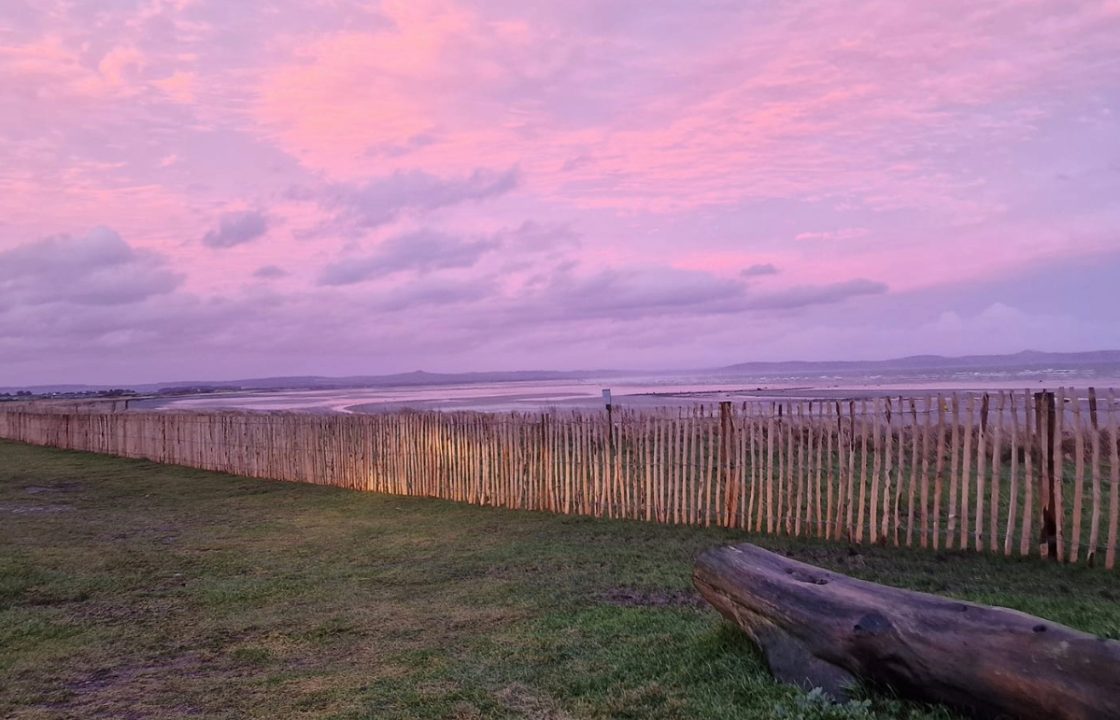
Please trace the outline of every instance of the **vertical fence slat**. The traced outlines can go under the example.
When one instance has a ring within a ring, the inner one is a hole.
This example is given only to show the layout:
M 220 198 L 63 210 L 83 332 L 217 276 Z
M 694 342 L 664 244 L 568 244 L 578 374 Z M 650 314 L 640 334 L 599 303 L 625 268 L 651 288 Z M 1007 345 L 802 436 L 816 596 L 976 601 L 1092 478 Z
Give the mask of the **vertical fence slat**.
M 913 543 L 913 537 L 915 513 L 915 502 L 917 494 L 919 459 L 919 449 L 920 427 L 915 398 L 909 398 L 909 405 L 911 416 L 911 443 L 910 468 L 907 507 L 907 519 L 906 544 L 909 548 Z M 900 446 L 903 440 L 900 435 Z
M 1074 497 L 1068 559 L 1072 563 L 1078 562 L 1079 557 L 1082 517 L 1084 472 L 1084 438 L 1082 430 L 1082 415 L 1080 401 L 1076 392 L 1072 392 L 1073 398 L 1074 427 L 1073 431 L 1075 448 L 1074 453 L 1075 470 L 1074 479 Z
M 834 436 L 832 414 L 835 409 L 837 417 L 837 423 L 839 423 L 839 403 L 832 404 L 824 403 L 824 415 L 822 422 L 825 435 L 827 464 L 825 476 L 826 500 L 826 510 L 824 516 L 823 534 L 826 539 L 834 538 L 836 525 L 833 521 L 835 497 L 834 484 L 837 474 L 834 470 L 833 453 L 834 446 L 833 441 Z M 840 446 L 838 441 L 836 447 L 836 453 L 840 455 Z M 843 462 L 841 456 L 838 462 Z
M 987 392 L 982 397 L 980 413 L 980 424 L 977 437 L 976 510 L 975 511 L 974 538 L 974 549 L 981 552 L 984 547 L 983 535 L 984 527 L 984 513 L 986 497 L 987 447 L 989 416 L 990 396 Z
M 878 517 L 879 513 L 880 473 L 884 465 L 884 455 L 889 456 L 889 451 L 884 452 L 884 435 L 883 420 L 880 414 L 880 402 L 876 399 L 872 404 L 872 415 L 871 422 L 872 436 L 870 446 L 873 455 L 872 470 L 870 485 L 869 539 L 872 544 L 879 542 L 879 528 Z
M 709 413 L 705 415 L 702 429 L 706 438 L 704 449 L 706 449 L 706 461 L 704 467 L 704 494 L 703 498 L 704 508 L 704 524 L 706 528 L 711 525 L 712 516 L 713 484 L 713 475 L 715 470 L 716 456 L 716 447 L 712 417 Z M 718 498 L 718 486 L 714 490 Z
M 1116 406 L 1117 402 L 1115 393 L 1111 388 L 1108 393 L 1109 401 L 1109 434 L 1110 476 L 1110 491 L 1109 528 L 1106 555 L 1105 568 L 1110 569 L 1114 568 L 1117 548 L 1117 534 L 1120 523 L 1120 447 L 1120 439 L 1117 435 L 1118 424 L 1116 416 L 1117 412 Z
M 901 395 L 898 399 L 898 421 L 899 425 L 897 445 L 896 476 L 893 485 L 894 491 L 892 531 L 892 544 L 896 547 L 900 545 L 900 533 L 901 525 L 900 506 L 904 483 L 904 467 L 906 452 L 904 439 L 905 419 L 904 401 Z
M 744 439 L 746 449 L 744 457 L 746 462 L 749 462 L 749 471 L 744 476 L 749 485 L 748 496 L 746 502 L 744 522 L 743 528 L 749 532 L 758 532 L 760 526 L 756 521 L 760 482 L 758 455 L 756 450 L 757 428 L 758 424 L 754 406 L 744 403 L 743 411 L 746 432 Z
M 971 493 L 972 454 L 972 440 L 974 425 L 975 397 L 972 393 L 968 393 L 967 397 L 965 425 L 963 431 L 963 441 L 960 489 L 960 526 L 959 549 L 967 549 L 969 536 Z
M 891 526 L 897 527 L 897 503 L 891 501 L 895 496 L 895 488 L 898 484 L 893 477 L 896 464 L 893 421 L 894 416 L 891 398 L 886 398 L 886 420 L 884 438 L 884 488 L 882 500 L 883 506 L 880 535 L 885 545 L 890 534 L 894 536 L 893 543 L 897 545 L 897 533 L 891 533 Z M 901 462 L 898 462 L 898 470 L 901 471 Z M 897 447 L 902 447 L 900 442 Z
M 735 434 L 735 425 L 733 421 L 731 402 L 720 402 L 719 430 L 720 440 L 720 466 L 719 483 L 723 493 L 724 500 L 722 504 L 723 513 L 720 524 L 725 527 L 731 527 L 734 523 L 733 519 L 737 513 L 737 506 L 738 496 L 736 491 L 738 484 L 732 480 L 733 460 L 733 452 L 737 446 Z
M 961 439 L 960 404 L 958 394 L 954 393 L 952 397 L 951 432 L 950 448 L 949 491 L 948 505 L 947 532 L 945 543 L 945 548 L 951 548 L 955 537 L 958 513 L 957 500 L 957 492 L 959 481 L 958 468 L 958 452 Z
M 1054 445 L 1052 457 L 1053 469 L 1053 485 L 1052 498 L 1053 504 L 1056 553 L 1055 559 L 1061 561 L 1065 555 L 1064 549 L 1065 537 L 1064 527 L 1065 523 L 1064 506 L 1064 452 L 1063 448 L 1065 405 L 1065 388 L 1059 387 L 1055 400 L 1054 431 Z
M 992 436 L 992 446 L 991 469 L 992 474 L 989 504 L 989 551 L 995 553 L 999 548 L 998 528 L 999 520 L 999 508 L 1001 500 L 1002 476 L 1002 438 L 1005 421 L 1005 392 L 999 391 L 998 396 L 997 411 L 995 425 Z
M 776 420 L 772 408 L 768 417 L 766 437 L 767 448 L 766 455 L 766 534 L 773 534 L 775 529 L 775 479 L 774 475 L 775 463 L 775 444 Z
M 802 522 L 807 474 L 806 467 L 805 426 L 804 403 L 797 402 L 797 416 L 795 429 L 797 453 L 796 460 L 797 464 L 795 473 L 796 495 L 793 512 L 794 518 L 794 534 L 800 537 L 802 533 Z
M 1035 397 L 1035 421 L 1038 429 L 1036 441 L 1039 447 L 1039 505 L 1041 511 L 1039 545 L 1040 555 L 1053 558 L 1055 553 L 1050 544 L 1056 540 L 1052 528 L 1052 484 L 1051 480 L 1053 467 L 1050 458 L 1052 450 L 1051 442 L 1053 403 L 1048 401 L 1049 396 L 1044 393 L 1037 393 Z
M 849 420 L 846 449 L 847 461 L 847 474 L 846 493 L 844 507 L 844 533 L 850 542 L 855 539 L 853 520 L 855 485 L 855 446 L 856 432 L 855 428 L 856 414 L 854 401 L 848 402 Z
M 822 509 L 822 492 L 821 488 L 823 472 L 822 463 L 824 459 L 823 455 L 825 440 L 823 436 L 827 431 L 829 426 L 825 414 L 825 403 L 817 403 L 817 415 L 814 421 L 816 429 L 816 451 L 814 485 L 814 493 L 815 497 L 814 506 L 815 537 L 823 537 L 825 532 L 825 518 Z M 831 450 L 828 455 L 829 460 L 831 456 Z
M 1092 487 L 1089 544 L 1086 561 L 1092 566 L 1096 561 L 1099 542 L 1100 519 L 1102 499 L 1101 494 L 1101 476 L 1100 429 L 1097 397 L 1095 388 L 1089 387 L 1087 393 L 1090 420 L 1091 476 Z
M 1016 510 L 1019 502 L 1018 473 L 1019 467 L 1020 429 L 1016 399 L 1016 393 L 1013 389 L 1008 395 L 1009 407 L 1011 422 L 1009 486 L 1008 495 L 1008 504 L 1004 543 L 1004 556 L 1011 556 L 1016 526 Z
M 1034 434 L 1038 424 L 1037 411 L 1037 405 L 1033 402 L 1030 391 L 1024 391 L 1024 430 L 1025 436 L 1021 445 L 1021 449 L 1024 456 L 1023 479 L 1024 493 L 1021 512 L 1022 523 L 1020 545 L 1020 556 L 1029 556 L 1030 550 L 1031 526 L 1035 512 L 1033 495 L 1034 491 L 1033 464 L 1034 451 L 1037 440 Z M 1035 413 L 1035 418 L 1031 417 L 1032 409 Z
M 921 451 L 922 457 L 919 497 L 920 498 L 921 534 L 920 547 L 925 548 L 929 546 L 929 510 L 930 506 L 929 485 L 929 473 L 931 449 L 930 444 L 930 429 L 934 412 L 934 396 L 926 395 L 926 413 L 922 427 Z
M 868 417 L 866 401 L 861 401 L 860 408 L 860 471 L 858 505 L 856 516 L 855 538 L 857 543 L 862 543 L 864 532 L 867 479 L 868 430 Z
M 777 529 L 779 533 L 790 534 L 789 496 L 792 479 L 792 451 L 793 445 L 792 422 L 792 413 L 788 404 L 784 405 L 779 404 L 778 465 L 779 487 L 778 492 Z

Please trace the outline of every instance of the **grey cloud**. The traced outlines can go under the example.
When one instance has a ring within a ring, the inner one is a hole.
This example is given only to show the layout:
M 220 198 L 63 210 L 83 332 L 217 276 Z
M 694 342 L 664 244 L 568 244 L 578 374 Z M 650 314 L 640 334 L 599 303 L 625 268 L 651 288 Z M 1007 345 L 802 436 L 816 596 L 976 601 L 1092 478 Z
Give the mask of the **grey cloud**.
M 257 269 L 253 274 L 254 277 L 262 279 L 275 279 L 287 276 L 288 272 L 275 265 L 266 265 Z
M 769 309 L 780 310 L 795 309 L 815 305 L 836 303 L 855 296 L 885 293 L 889 289 L 884 283 L 863 279 L 854 279 L 849 281 L 820 285 L 800 286 L 773 293 L 751 297 L 745 306 L 750 309 L 765 310 Z
M 542 281 L 536 278 L 548 278 L 540 272 L 542 264 L 562 260 L 570 255 L 572 250 L 580 245 L 579 237 L 566 225 L 542 224 L 527 220 L 517 227 L 499 231 L 494 237 L 502 247 L 502 260 L 501 271 L 506 274 L 525 272 L 533 273 L 532 285 L 540 285 Z
M 514 323 L 527 322 L 598 319 L 631 321 L 643 318 L 695 317 L 793 310 L 815 305 L 837 303 L 855 296 L 886 292 L 887 285 L 861 278 L 832 284 L 795 287 L 773 293 L 753 294 L 741 281 L 721 278 L 706 272 L 666 267 L 647 267 L 638 269 L 608 269 L 587 277 L 576 277 L 568 270 L 558 271 L 544 283 L 538 280 L 527 287 L 532 289 L 519 301 L 519 305 L 508 309 L 507 318 Z
M 574 278 L 564 272 L 555 278 L 537 299 L 540 306 L 532 309 L 534 313 L 554 314 L 558 312 L 565 318 L 603 317 L 625 319 L 664 314 L 732 312 L 742 307 L 744 288 L 740 283 L 717 278 L 709 273 L 663 267 L 622 270 L 608 269 L 586 278 Z
M 56 357 L 59 349 L 80 356 L 84 362 L 99 363 L 102 371 L 121 372 L 121 368 L 131 366 L 145 373 L 145 366 L 159 357 L 164 362 L 197 363 L 203 348 L 223 345 L 233 350 L 245 350 L 261 340 L 258 335 L 277 336 L 279 326 L 267 324 L 286 312 L 282 302 L 264 298 L 254 302 L 216 298 L 204 300 L 182 292 L 173 292 L 149 298 L 145 301 L 113 306 L 75 305 L 62 308 L 50 305 L 22 305 L 16 315 L 0 315 L 0 363 Z M 137 379 L 124 375 L 120 381 Z M 4 340 L 11 340 L 11 346 L 5 347 Z
M 519 253 L 530 254 L 548 254 L 580 245 L 577 235 L 566 225 L 543 224 L 532 221 L 526 221 L 515 228 L 502 230 L 495 234 L 495 239 L 508 250 Z
M 414 282 L 374 298 L 370 303 L 372 308 L 382 311 L 395 311 L 420 307 L 467 303 L 482 299 L 492 294 L 495 285 L 487 280 L 455 281 L 428 279 L 418 282 Z
M 519 177 L 518 169 L 512 168 L 503 172 L 481 169 L 461 178 L 441 178 L 421 171 L 399 172 L 361 184 L 337 184 L 322 192 L 296 188 L 289 194 L 298 199 L 315 199 L 322 205 L 338 213 L 337 221 L 368 228 L 382 225 L 391 221 L 403 212 L 413 210 L 433 210 L 470 201 L 477 201 L 506 193 L 516 187 Z
M 506 270 L 527 268 L 542 257 L 555 255 L 579 244 L 575 235 L 568 226 L 544 224 L 527 221 L 518 226 L 500 230 L 490 235 L 462 238 L 431 230 L 423 230 L 394 236 L 380 243 L 375 252 L 364 256 L 345 257 L 327 265 L 320 274 L 318 285 L 348 285 L 403 271 L 425 274 L 440 270 L 472 267 L 487 254 L 502 250 Z
M 115 232 L 107 228 L 96 228 L 84 237 L 57 235 L 0 252 L 0 307 L 13 308 L 26 305 L 38 305 L 62 302 L 83 305 L 120 305 L 138 302 L 152 296 L 171 292 L 182 282 L 182 276 L 167 269 L 162 257 L 154 253 L 134 249 Z
M 489 343 L 492 339 L 456 322 L 461 304 L 488 291 L 485 286 L 453 285 L 441 288 L 434 283 L 421 282 L 394 292 L 340 304 L 334 295 L 314 292 L 291 296 L 265 292 L 230 297 L 202 299 L 180 291 L 127 306 L 58 308 L 46 305 L 20 307 L 15 315 L 0 312 L 0 363 L 10 384 L 34 384 L 39 377 L 49 381 L 89 381 L 116 384 L 203 378 L 235 378 L 272 373 L 299 374 L 313 366 L 329 374 L 358 374 L 386 358 L 377 348 L 393 347 L 393 364 L 403 357 L 419 363 Z M 392 312 L 406 306 L 408 312 Z
M 753 277 L 771 275 L 779 273 L 777 266 L 769 263 L 764 264 L 754 264 L 740 271 L 740 277 Z
M 326 266 L 319 278 L 319 285 L 348 285 L 406 270 L 425 273 L 437 270 L 471 267 L 485 254 L 498 246 L 498 241 L 492 238 L 465 240 L 434 231 L 425 230 L 396 236 L 381 243 L 376 253 L 372 255 L 339 260 Z
M 213 248 L 224 249 L 247 243 L 265 234 L 268 229 L 268 222 L 266 216 L 259 211 L 249 210 L 228 213 L 220 218 L 217 228 L 206 233 L 202 240 L 203 244 Z
M 419 133 L 407 138 L 403 143 L 394 143 L 372 146 L 366 149 L 365 153 L 366 157 L 385 157 L 394 158 L 406 155 L 418 149 L 431 145 L 437 140 L 436 136 L 430 133 Z

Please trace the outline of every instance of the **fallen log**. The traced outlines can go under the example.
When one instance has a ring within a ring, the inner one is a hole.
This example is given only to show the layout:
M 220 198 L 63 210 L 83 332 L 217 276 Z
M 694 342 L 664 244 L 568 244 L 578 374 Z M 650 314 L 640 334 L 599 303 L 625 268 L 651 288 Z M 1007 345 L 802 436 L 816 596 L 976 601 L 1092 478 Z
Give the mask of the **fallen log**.
M 888 689 L 903 697 L 949 705 L 979 718 L 1120 719 L 1120 644 L 1024 613 L 875 584 L 817 568 L 747 544 L 712 549 L 698 557 L 692 578 L 697 589 L 719 612 L 739 626 L 759 647 L 776 678 L 808 689 L 817 687 L 841 701 L 857 682 Z

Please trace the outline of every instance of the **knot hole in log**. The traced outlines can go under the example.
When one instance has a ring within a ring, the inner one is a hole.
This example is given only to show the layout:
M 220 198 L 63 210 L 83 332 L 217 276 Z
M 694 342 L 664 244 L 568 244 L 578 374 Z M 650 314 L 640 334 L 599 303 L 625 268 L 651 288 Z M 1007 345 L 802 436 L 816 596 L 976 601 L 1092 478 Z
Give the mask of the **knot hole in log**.
M 853 628 L 857 636 L 878 636 L 890 630 L 892 626 L 888 619 L 881 614 L 876 612 L 872 612 L 862 616 Z
M 828 579 L 819 575 L 796 570 L 792 568 L 787 568 L 786 572 L 793 577 L 794 580 L 805 583 L 824 586 L 828 584 Z

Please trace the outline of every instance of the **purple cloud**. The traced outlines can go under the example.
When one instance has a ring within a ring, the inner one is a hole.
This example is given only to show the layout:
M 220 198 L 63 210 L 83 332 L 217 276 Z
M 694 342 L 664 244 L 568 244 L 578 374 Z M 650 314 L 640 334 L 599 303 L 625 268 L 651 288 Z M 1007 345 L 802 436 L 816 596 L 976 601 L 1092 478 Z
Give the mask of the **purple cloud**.
M 529 320 L 535 316 L 569 319 L 606 317 L 632 319 L 654 315 L 698 313 L 703 314 L 730 312 L 740 307 L 744 297 L 744 287 L 738 282 L 720 279 L 706 272 L 654 266 L 650 267 L 603 270 L 590 276 L 578 277 L 567 271 L 558 273 L 527 307 Z
M 268 280 L 281 278 L 287 276 L 288 272 L 281 268 L 275 265 L 263 265 L 253 272 L 253 276 L 260 279 Z
M 753 294 L 739 281 L 721 278 L 707 272 L 664 267 L 646 267 L 637 269 L 608 269 L 590 276 L 574 277 L 567 270 L 559 272 L 541 292 L 525 298 L 531 303 L 515 311 L 519 315 L 525 312 L 528 317 L 550 317 L 566 319 L 612 318 L 620 320 L 673 316 L 705 316 L 778 310 L 795 310 L 811 306 L 835 304 L 856 296 L 883 293 L 888 287 L 881 283 L 863 279 L 817 285 L 806 285 L 764 294 Z
M 764 264 L 754 264 L 745 268 L 740 271 L 740 276 L 745 278 L 748 277 L 756 277 L 760 276 L 773 275 L 779 272 L 777 267 L 769 262 Z
M 363 228 L 371 228 L 386 224 L 406 211 L 428 211 L 503 195 L 516 187 L 520 176 L 516 167 L 502 172 L 478 168 L 467 176 L 447 178 L 420 171 L 398 172 L 358 184 L 337 184 L 324 191 L 297 189 L 292 194 L 298 198 L 315 198 L 326 208 L 336 212 L 338 221 L 350 223 Z
M 453 306 L 463 312 L 470 303 L 492 296 L 494 292 L 493 284 L 483 279 L 459 280 L 436 279 L 430 277 L 400 287 L 374 297 L 369 302 L 369 307 L 382 312 L 414 312 L 427 306 Z
M 818 285 L 795 286 L 782 291 L 751 297 L 746 304 L 748 308 L 756 310 L 785 310 L 801 308 L 813 305 L 833 304 L 856 296 L 886 293 L 888 287 L 884 283 L 863 279 L 854 279 L 848 281 Z
M 498 247 L 498 242 L 493 239 L 462 239 L 433 231 L 425 230 L 392 237 L 379 245 L 377 252 L 371 255 L 341 259 L 326 266 L 320 275 L 318 281 L 320 285 L 348 285 L 402 271 L 410 271 L 422 274 L 438 270 L 471 267 L 485 254 Z
M 0 308 L 15 308 L 21 305 L 64 303 L 83 305 L 118 305 L 138 302 L 155 295 L 169 293 L 181 284 L 183 276 L 168 269 L 162 255 L 134 249 L 113 230 L 101 227 L 81 237 L 59 235 L 28 243 L 0 253 Z
M 263 213 L 254 210 L 230 212 L 219 219 L 218 227 L 206 233 L 202 240 L 203 244 L 213 248 L 222 249 L 229 248 L 247 243 L 260 237 L 268 231 L 268 222 L 266 217 Z

